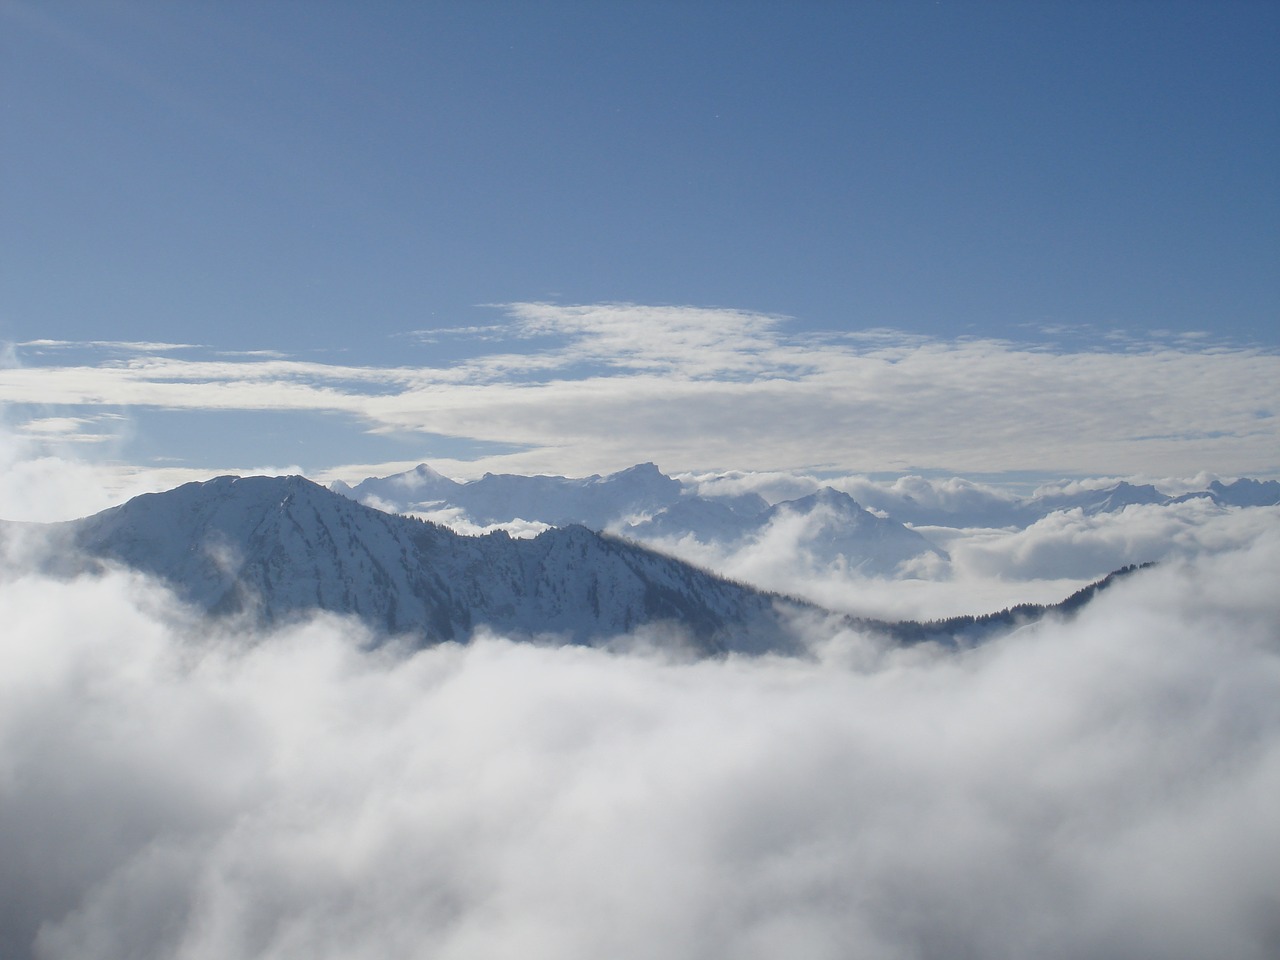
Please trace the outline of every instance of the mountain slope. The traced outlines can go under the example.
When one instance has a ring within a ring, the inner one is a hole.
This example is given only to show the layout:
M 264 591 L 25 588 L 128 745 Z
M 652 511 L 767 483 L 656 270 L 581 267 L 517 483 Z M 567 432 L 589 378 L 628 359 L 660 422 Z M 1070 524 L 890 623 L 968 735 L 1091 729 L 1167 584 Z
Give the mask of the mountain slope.
M 724 653 L 803 652 L 807 646 L 795 631 L 822 621 L 828 630 L 850 628 L 878 633 L 901 644 L 931 642 L 962 648 L 1047 616 L 1071 614 L 1115 577 L 1111 576 L 1054 606 L 1022 605 L 987 616 L 900 623 L 833 614 L 795 600 L 760 592 L 619 539 L 576 526 L 550 530 L 531 540 L 515 540 L 502 533 L 467 538 L 437 525 L 368 508 L 299 477 L 223 477 L 141 497 L 88 518 L 57 524 L 0 523 L 0 545 L 10 554 L 27 539 L 46 548 L 31 554 L 50 574 L 76 575 L 102 561 L 120 563 L 163 579 L 184 600 L 213 615 L 240 614 L 265 624 L 285 622 L 319 611 L 358 616 L 380 635 L 404 634 L 423 644 L 468 638 L 484 626 L 508 636 L 599 645 L 646 626 L 663 625 L 652 637 L 707 656 Z
M 947 556 L 924 537 L 895 520 L 875 515 L 865 509 L 847 494 L 824 486 L 817 492 L 806 497 L 780 503 L 772 507 L 761 516 L 759 521 L 763 527 L 793 517 L 805 524 L 805 546 L 818 562 L 827 564 L 839 561 L 866 574 L 889 574 L 905 561 L 926 553 Z
M 482 626 L 522 635 L 555 634 L 579 643 L 596 642 L 651 624 L 674 621 L 703 653 L 792 648 L 775 598 L 650 551 L 576 526 L 550 530 L 531 540 L 514 540 L 502 533 L 466 538 L 437 525 L 373 510 L 299 477 L 222 477 L 136 498 L 123 505 L 66 526 L 76 546 L 88 556 L 117 561 L 166 579 L 182 598 L 214 614 L 246 611 L 266 622 L 286 620 L 316 610 L 357 615 L 382 631 L 416 634 L 425 642 L 465 638 Z

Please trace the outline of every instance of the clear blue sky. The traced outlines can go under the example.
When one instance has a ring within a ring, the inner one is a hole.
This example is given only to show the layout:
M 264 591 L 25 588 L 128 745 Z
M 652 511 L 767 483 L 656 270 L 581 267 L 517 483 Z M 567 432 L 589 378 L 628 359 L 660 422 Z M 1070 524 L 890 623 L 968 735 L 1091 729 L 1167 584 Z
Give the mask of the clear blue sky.
M 1280 3 L 568 3 L 42 3 L 0 2 L 0 341 L 160 341 L 224 351 L 278 350 L 290 359 L 370 367 L 446 365 L 485 354 L 475 339 L 411 337 L 412 331 L 502 324 L 511 303 L 683 305 L 786 316 L 785 338 L 882 328 L 954 346 L 957 337 L 1002 338 L 1067 353 L 1198 335 L 1235 349 L 1280 347 Z M 36 409 L 47 419 L 100 407 L 135 423 L 117 457 L 155 458 L 190 431 L 157 414 L 166 404 L 106 393 L 63 404 L 9 390 L 11 429 Z M 260 403 L 264 448 L 207 430 L 220 463 L 266 463 L 280 410 Z M 315 429 L 307 466 L 428 457 L 429 442 L 343 455 L 327 450 Z M 71 364 L 71 348 L 15 347 L 13 362 L 28 368 Z M 424 435 L 481 443 L 511 439 L 456 423 L 411 426 Z M 608 369 L 610 355 L 597 350 L 556 374 L 560 384 Z M 968 467 L 906 452 L 901 467 Z M 502 352 L 546 348 L 529 328 Z M 1249 402 L 1255 420 L 1275 422 L 1266 396 Z M 126 361 L 99 348 L 89 365 Z M 804 456 L 778 453 L 776 466 L 803 465 Z M 1039 460 L 1027 466 L 1062 471 L 1073 465 Z M 190 450 L 173 450 L 178 460 L 205 467 Z M 1203 450 L 1186 467 L 1215 468 Z M 363 412 L 350 423 L 389 427 Z M 541 332 L 565 342 L 560 320 Z M 373 442 L 349 423 L 351 442 Z

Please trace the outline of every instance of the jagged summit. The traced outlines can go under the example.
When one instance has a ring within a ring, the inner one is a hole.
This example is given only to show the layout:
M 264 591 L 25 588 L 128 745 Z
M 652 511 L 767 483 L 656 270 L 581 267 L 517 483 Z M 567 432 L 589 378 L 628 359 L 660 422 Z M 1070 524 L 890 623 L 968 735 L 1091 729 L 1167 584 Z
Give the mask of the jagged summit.
M 1208 491 L 1216 502 L 1237 506 L 1268 506 L 1280 504 L 1280 481 L 1275 480 L 1263 481 L 1247 478 L 1240 478 L 1228 484 L 1216 480 L 1210 483 Z
M 486 473 L 479 479 L 464 483 L 453 481 L 423 465 L 412 471 L 383 478 L 369 478 L 352 487 L 334 487 L 335 492 L 360 500 L 387 506 L 404 513 L 444 506 L 460 508 L 477 523 L 490 524 L 519 520 L 539 522 L 557 526 L 579 523 L 601 531 L 619 518 L 651 513 L 671 504 L 681 497 L 682 484 L 662 474 L 655 464 L 644 463 L 610 475 L 579 478 Z

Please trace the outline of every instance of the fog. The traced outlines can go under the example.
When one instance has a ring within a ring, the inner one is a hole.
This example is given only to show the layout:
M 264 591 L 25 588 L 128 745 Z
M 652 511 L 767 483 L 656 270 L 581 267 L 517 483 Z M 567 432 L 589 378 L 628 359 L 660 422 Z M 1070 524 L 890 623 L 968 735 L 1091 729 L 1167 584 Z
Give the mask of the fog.
M 1253 534 L 1181 556 L 1120 582 L 1069 623 L 1042 623 L 963 654 L 886 648 L 867 636 L 815 633 L 812 657 L 683 661 L 658 654 L 520 645 L 494 636 L 417 651 L 396 643 L 373 651 L 359 626 L 329 617 L 266 634 L 204 626 L 156 586 L 124 572 L 61 583 L 12 571 L 0 589 L 0 954 L 15 958 L 631 958 L 1276 957 L 1280 947 L 1280 667 L 1280 538 L 1271 524 Z
M 934 619 L 966 614 L 979 615 L 1023 603 L 1053 604 L 1115 570 L 1128 565 L 1188 558 L 1247 547 L 1259 537 L 1280 532 L 1280 507 L 1224 508 L 1203 497 L 1175 504 L 1131 506 L 1115 512 L 1087 515 L 1080 508 L 1056 512 L 1025 528 L 1007 528 L 919 526 L 914 529 L 947 554 L 947 558 L 926 554 L 904 564 L 892 575 L 868 576 L 855 566 L 817 558 L 809 547 L 818 540 L 823 517 L 819 510 L 807 516 L 783 515 L 747 542 L 730 546 L 703 543 L 690 536 L 646 540 L 647 545 L 757 587 L 807 599 L 827 608 L 856 615 L 892 619 Z

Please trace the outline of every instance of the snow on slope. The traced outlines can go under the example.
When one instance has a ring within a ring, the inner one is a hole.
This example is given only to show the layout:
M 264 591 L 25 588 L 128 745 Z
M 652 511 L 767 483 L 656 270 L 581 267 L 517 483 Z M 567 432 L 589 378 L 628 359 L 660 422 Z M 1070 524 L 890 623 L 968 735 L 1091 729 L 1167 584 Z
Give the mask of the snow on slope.
M 369 478 L 353 487 L 335 484 L 332 489 L 362 502 L 372 498 L 398 512 L 411 512 L 427 507 L 445 505 L 461 508 L 478 524 L 494 524 L 520 519 L 562 526 L 577 523 L 600 531 L 619 518 L 651 513 L 676 502 L 681 496 L 682 484 L 662 474 L 654 464 L 645 463 L 611 475 L 573 479 L 561 477 L 489 474 L 465 484 L 445 478 L 424 464 L 409 472 L 385 478 Z
M 80 549 L 91 556 L 114 560 L 166 579 L 185 600 L 213 613 L 249 612 L 271 623 L 316 610 L 353 614 L 388 632 L 418 634 L 424 642 L 465 638 L 482 626 L 523 635 L 554 634 L 576 642 L 597 642 L 653 623 L 676 622 L 704 654 L 729 649 L 754 652 L 791 646 L 774 598 L 634 545 L 575 526 L 550 530 L 531 540 L 515 540 L 501 533 L 466 538 L 436 525 L 371 509 L 299 477 L 222 477 L 144 496 L 86 519 L 65 524 Z
M 806 524 L 804 542 L 816 562 L 827 564 L 843 561 L 851 569 L 866 574 L 890 574 L 902 564 L 923 554 L 935 554 L 945 559 L 946 555 L 923 536 L 894 520 L 876 515 L 864 509 L 849 495 L 825 486 L 810 496 L 774 505 L 759 520 L 766 527 L 789 517 L 798 517 Z

